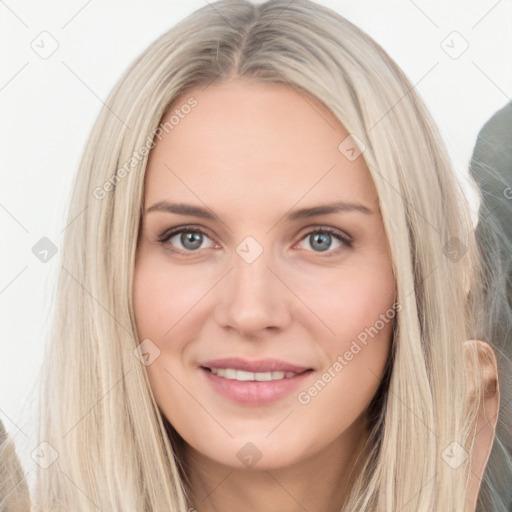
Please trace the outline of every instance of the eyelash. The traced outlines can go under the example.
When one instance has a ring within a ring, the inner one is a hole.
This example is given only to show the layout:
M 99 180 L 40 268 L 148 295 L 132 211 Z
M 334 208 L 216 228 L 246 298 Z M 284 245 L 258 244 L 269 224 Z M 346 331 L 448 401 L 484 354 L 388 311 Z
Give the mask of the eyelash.
M 164 232 L 157 240 L 161 245 L 165 246 L 166 250 L 174 254 L 184 255 L 186 257 L 194 255 L 199 250 L 191 251 L 184 251 L 176 249 L 169 245 L 166 246 L 167 242 L 176 235 L 185 232 L 199 233 L 211 239 L 211 237 L 201 228 L 194 226 L 182 226 Z M 301 241 L 305 239 L 310 235 L 318 233 L 327 234 L 335 238 L 345 246 L 334 250 L 328 250 L 324 252 L 327 253 L 326 257 L 335 256 L 344 250 L 352 248 L 354 242 L 347 236 L 335 229 L 327 227 L 319 227 L 308 232 L 299 240 Z M 322 251 L 310 251 L 315 252 L 322 254 Z

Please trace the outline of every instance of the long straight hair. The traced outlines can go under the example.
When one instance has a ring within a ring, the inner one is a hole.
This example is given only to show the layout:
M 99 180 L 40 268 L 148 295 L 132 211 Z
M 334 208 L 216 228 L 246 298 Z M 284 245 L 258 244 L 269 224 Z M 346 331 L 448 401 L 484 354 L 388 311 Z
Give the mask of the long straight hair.
M 34 499 L 40 511 L 188 511 L 187 488 L 176 447 L 152 394 L 145 367 L 133 353 L 139 343 L 132 302 L 132 284 L 147 158 L 162 119 L 173 108 L 185 109 L 175 101 L 178 96 L 191 106 L 193 101 L 186 92 L 237 76 L 251 82 L 285 83 L 306 98 L 308 94 L 320 100 L 364 146 L 363 156 L 375 184 L 392 260 L 400 311 L 395 318 L 392 361 L 367 447 L 365 464 L 343 510 L 363 512 L 377 511 L 428 512 L 464 510 L 470 457 L 454 469 L 442 455 L 450 446 L 465 447 L 471 455 L 477 411 L 480 377 L 475 352 L 464 358 L 464 340 L 473 338 L 477 331 L 473 311 L 484 303 L 476 291 L 468 302 L 468 291 L 482 275 L 469 209 L 435 125 L 411 83 L 386 53 L 367 35 L 334 11 L 305 0 L 274 0 L 259 5 L 243 0 L 224 0 L 199 9 L 159 38 L 132 64 L 110 94 L 87 142 L 74 186 L 63 247 L 54 316 L 54 326 L 47 347 L 42 385 L 40 440 L 49 443 L 59 458 L 46 469 L 39 468 Z M 473 368 L 467 379 L 466 364 Z

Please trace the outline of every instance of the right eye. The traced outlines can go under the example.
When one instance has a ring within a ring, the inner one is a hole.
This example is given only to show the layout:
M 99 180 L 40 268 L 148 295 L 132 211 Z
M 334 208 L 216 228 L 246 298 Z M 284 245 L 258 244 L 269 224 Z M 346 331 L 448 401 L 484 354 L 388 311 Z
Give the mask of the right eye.
M 182 226 L 166 231 L 158 240 L 166 249 L 173 253 L 182 253 L 184 254 L 198 251 L 206 240 L 210 240 L 211 244 L 207 247 L 202 248 L 210 248 L 215 247 L 215 244 L 202 229 L 192 226 Z

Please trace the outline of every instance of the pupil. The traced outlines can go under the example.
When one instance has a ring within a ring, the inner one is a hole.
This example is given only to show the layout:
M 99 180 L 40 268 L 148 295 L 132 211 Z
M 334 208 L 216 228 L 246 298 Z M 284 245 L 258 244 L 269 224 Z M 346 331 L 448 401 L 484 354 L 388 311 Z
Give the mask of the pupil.
M 181 237 L 181 242 L 184 247 L 188 249 L 196 249 L 201 246 L 202 240 L 202 234 L 195 232 L 190 232 L 186 233 L 182 233 L 180 239 Z
M 311 244 L 313 248 L 317 248 L 320 251 L 324 251 L 328 249 L 330 245 L 331 240 L 331 236 L 327 234 L 323 233 L 318 233 L 311 236 L 312 243 Z

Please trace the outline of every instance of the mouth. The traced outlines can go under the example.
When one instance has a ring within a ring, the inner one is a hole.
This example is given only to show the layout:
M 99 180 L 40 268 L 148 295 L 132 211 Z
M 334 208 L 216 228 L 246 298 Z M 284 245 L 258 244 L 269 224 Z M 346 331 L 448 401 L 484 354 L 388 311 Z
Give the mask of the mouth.
M 255 361 L 251 361 L 235 358 L 231 358 L 202 363 L 199 368 L 205 376 L 208 383 L 217 393 L 231 401 L 241 404 L 256 406 L 272 403 L 288 395 L 303 382 L 312 373 L 314 369 L 288 363 L 280 360 L 270 359 Z
M 204 367 L 204 369 L 208 370 L 213 374 L 220 377 L 231 380 L 236 380 L 241 382 L 254 381 L 256 382 L 273 381 L 292 378 L 300 374 L 298 373 L 287 371 L 250 372 L 249 371 L 239 370 L 232 368 L 212 368 Z

